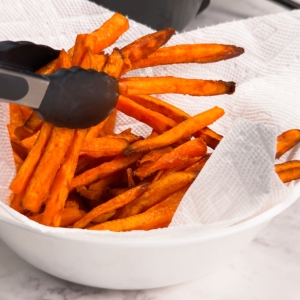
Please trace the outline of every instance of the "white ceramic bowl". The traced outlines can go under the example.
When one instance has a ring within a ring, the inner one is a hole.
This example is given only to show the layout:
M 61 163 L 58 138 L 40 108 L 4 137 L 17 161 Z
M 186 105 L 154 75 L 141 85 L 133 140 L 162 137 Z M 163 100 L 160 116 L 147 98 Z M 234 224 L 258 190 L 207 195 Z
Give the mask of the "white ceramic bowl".
M 239 224 L 222 230 L 216 233 L 194 238 L 176 238 L 158 242 L 153 241 L 145 242 L 134 239 L 130 239 L 117 242 L 106 238 L 96 239 L 87 238 L 83 230 L 67 237 L 59 231 L 44 233 L 37 229 L 32 228 L 23 224 L 19 221 L 7 217 L 5 212 L 0 209 L 0 236 L 9 247 L 25 260 L 36 267 L 48 273 L 63 279 L 85 285 L 113 289 L 141 289 L 161 287 L 175 284 L 194 279 L 212 272 L 229 261 L 244 247 L 252 240 L 255 236 L 270 220 L 292 204 L 297 198 L 296 194 L 261 215 Z

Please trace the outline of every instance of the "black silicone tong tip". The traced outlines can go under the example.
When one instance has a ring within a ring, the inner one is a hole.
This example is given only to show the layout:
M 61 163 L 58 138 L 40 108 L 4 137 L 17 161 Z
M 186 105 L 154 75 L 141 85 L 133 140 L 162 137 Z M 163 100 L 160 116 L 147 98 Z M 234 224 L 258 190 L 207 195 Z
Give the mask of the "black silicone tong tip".
M 104 120 L 111 112 L 117 104 L 118 96 L 118 80 L 110 76 L 103 72 L 98 72 L 94 70 L 85 70 L 79 67 L 73 67 L 70 69 L 61 69 L 50 75 L 44 76 L 51 80 L 49 86 L 42 102 L 37 112 L 42 119 L 59 127 L 78 128 L 87 128 L 95 125 Z
M 4 41 L 0 43 L 0 65 L 6 66 L 21 70 L 27 71 L 34 72 L 41 68 L 49 62 L 55 59 L 59 56 L 60 51 L 44 45 L 38 45 L 34 43 L 25 41 L 20 41 L 16 42 L 10 41 Z

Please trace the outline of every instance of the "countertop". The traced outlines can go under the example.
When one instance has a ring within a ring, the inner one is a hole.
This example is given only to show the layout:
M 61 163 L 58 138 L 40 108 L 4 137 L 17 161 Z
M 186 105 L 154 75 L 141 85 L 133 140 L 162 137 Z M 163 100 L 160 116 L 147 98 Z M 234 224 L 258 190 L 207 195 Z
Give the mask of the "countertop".
M 133 291 L 118 291 L 99 289 L 82 286 L 64 281 L 44 273 L 33 267 L 17 256 L 0 239 L 0 300 L 92 300 L 97 299 L 115 300 L 119 299 L 126 300 L 175 300 L 179 299 L 232 300 L 238 299 L 249 300 L 294 300 L 299 299 L 300 289 L 299 279 L 300 275 L 300 202 L 299 200 L 289 208 L 271 221 L 249 245 L 227 265 L 207 277 L 170 287 L 149 290 Z M 224 6 L 224 0 L 212 0 L 208 9 L 196 18 L 187 26 L 186 31 L 192 29 L 234 20 L 284 11 L 285 8 L 271 2 L 263 0 L 227 0 Z

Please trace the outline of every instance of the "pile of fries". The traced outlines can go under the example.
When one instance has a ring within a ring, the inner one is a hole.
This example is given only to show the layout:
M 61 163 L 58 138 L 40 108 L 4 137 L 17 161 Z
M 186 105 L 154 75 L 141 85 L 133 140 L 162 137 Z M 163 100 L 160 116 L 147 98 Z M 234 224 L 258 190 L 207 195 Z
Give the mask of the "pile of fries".
M 231 82 L 170 77 L 122 77 L 125 73 L 138 68 L 152 67 L 165 64 L 214 62 L 238 56 L 244 52 L 242 48 L 228 45 L 210 44 L 199 44 L 162 47 L 174 34 L 174 30 L 169 28 L 142 37 L 121 49 L 115 48 L 109 56 L 103 51 L 110 46 L 129 28 L 128 20 L 117 12 L 98 29 L 90 34 L 78 34 L 74 46 L 67 51 L 62 50 L 58 58 L 39 70 L 38 74 L 50 74 L 61 68 L 69 68 L 73 66 L 103 71 L 119 80 L 120 96 L 116 107 L 109 117 L 101 123 L 89 129 L 75 129 L 59 128 L 42 121 L 35 112 L 26 107 L 10 104 L 10 122 L 8 126 L 17 173 L 10 186 L 12 193 L 10 201 L 11 207 L 31 219 L 44 225 L 56 227 L 86 228 L 93 230 L 127 231 L 132 230 L 148 230 L 168 226 L 183 196 L 223 137 L 211 130 L 208 126 L 223 116 L 224 110 L 218 106 L 192 116 L 183 111 L 151 95 L 152 94 L 176 93 L 200 96 L 209 96 L 234 93 L 235 83 Z M 149 136 L 141 137 L 133 133 L 130 128 L 118 134 L 114 132 L 117 110 L 153 128 Z M 279 135 L 276 159 L 300 142 L 300 130 L 294 129 Z M 292 161 L 276 165 L 275 170 L 284 183 L 300 177 L 300 162 Z

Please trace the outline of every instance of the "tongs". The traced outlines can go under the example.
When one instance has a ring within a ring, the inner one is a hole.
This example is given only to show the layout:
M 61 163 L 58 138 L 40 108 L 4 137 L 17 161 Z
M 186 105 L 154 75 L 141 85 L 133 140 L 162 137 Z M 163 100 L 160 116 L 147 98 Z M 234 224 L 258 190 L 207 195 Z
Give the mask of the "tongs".
M 59 56 L 59 51 L 46 46 L 23 41 L 19 42 L 5 41 L 0 43 L 0 101 L 27 106 L 35 110 L 41 119 L 54 125 L 59 127 L 78 128 L 87 128 L 95 125 L 104 120 L 111 112 L 117 103 L 118 95 L 118 83 L 116 79 L 103 72 L 99 72 L 92 70 L 86 70 L 79 67 L 73 67 L 69 69 L 61 69 L 50 75 L 40 75 L 33 73 L 37 70 Z

